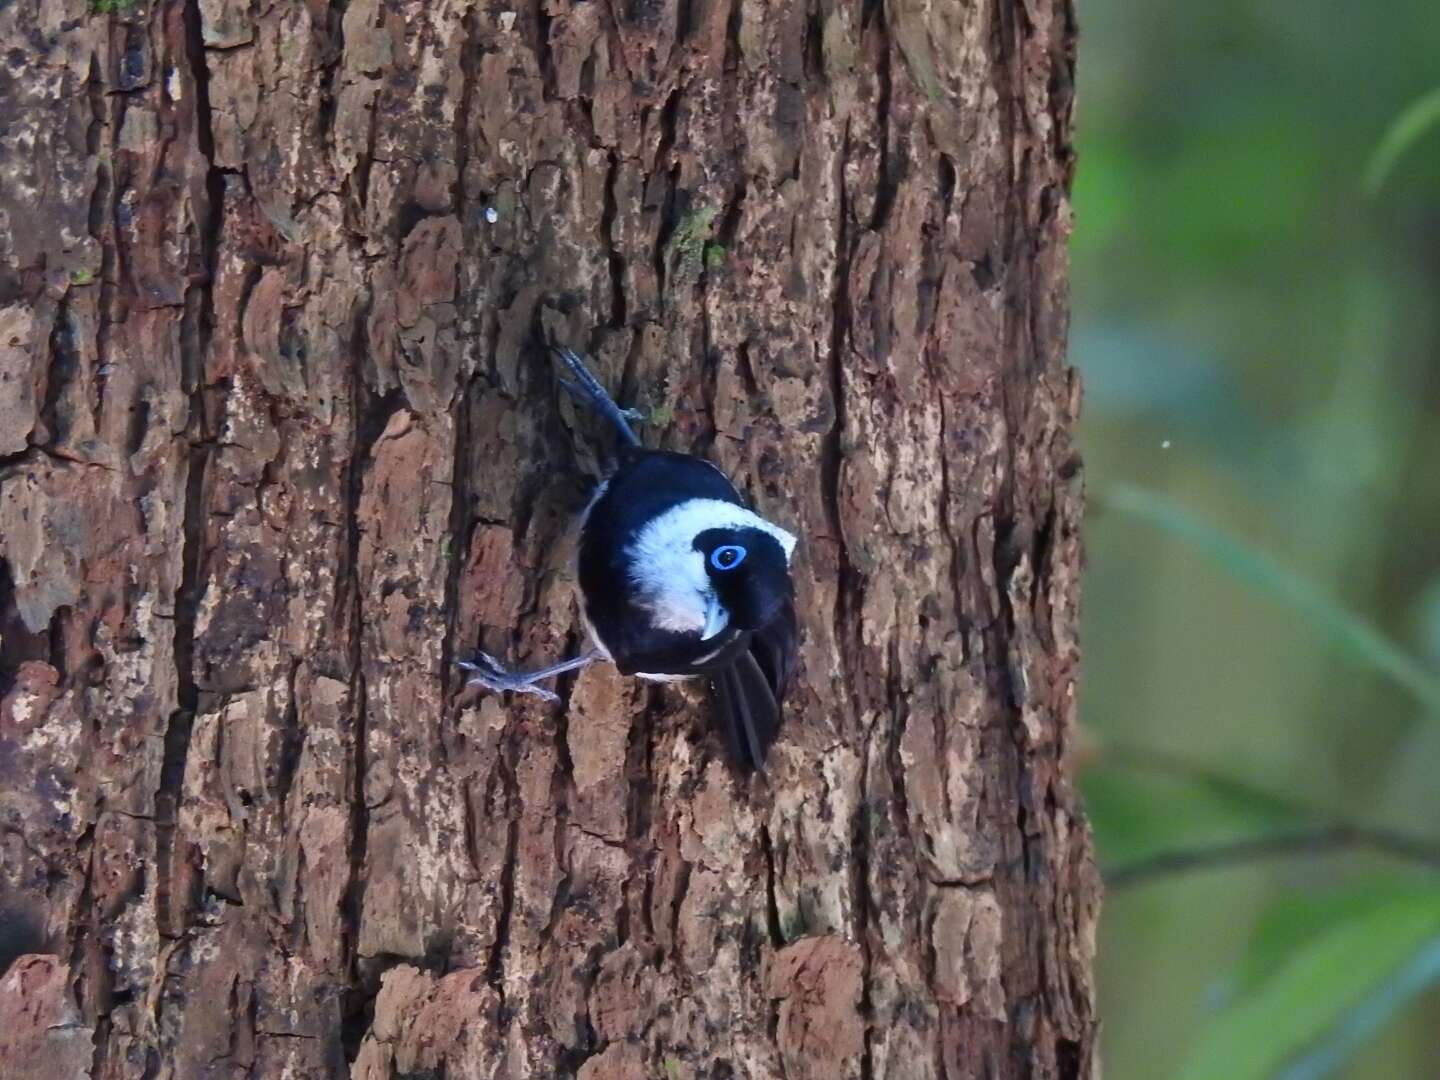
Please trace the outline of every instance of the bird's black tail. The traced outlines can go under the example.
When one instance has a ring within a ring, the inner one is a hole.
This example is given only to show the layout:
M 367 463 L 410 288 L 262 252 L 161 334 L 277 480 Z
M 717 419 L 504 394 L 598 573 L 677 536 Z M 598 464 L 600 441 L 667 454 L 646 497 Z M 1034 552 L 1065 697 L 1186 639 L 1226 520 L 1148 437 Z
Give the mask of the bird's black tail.
M 797 642 L 798 630 L 793 605 L 788 599 L 777 618 L 751 636 L 748 649 L 712 676 L 718 722 L 722 728 L 733 760 L 738 768 L 746 773 L 763 768 L 766 754 L 779 733 L 782 716 L 781 705 L 793 666 Z
M 778 733 L 780 718 L 780 707 L 753 654 L 747 651 L 740 656 L 735 663 L 718 671 L 714 680 L 718 716 L 733 760 L 740 771 L 747 773 L 762 768 L 767 751 Z

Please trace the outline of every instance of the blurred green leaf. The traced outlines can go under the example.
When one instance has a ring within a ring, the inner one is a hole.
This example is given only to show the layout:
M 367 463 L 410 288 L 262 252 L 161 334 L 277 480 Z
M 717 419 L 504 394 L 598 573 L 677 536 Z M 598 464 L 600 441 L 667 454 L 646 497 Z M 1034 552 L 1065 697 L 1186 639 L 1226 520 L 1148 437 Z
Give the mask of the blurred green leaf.
M 1399 160 L 1407 150 L 1433 129 L 1440 125 L 1440 86 L 1413 101 L 1395 118 L 1370 156 L 1364 175 L 1364 192 L 1370 198 L 1377 196 Z
M 1299 612 L 1321 635 L 1346 656 L 1395 682 L 1434 712 L 1440 714 L 1440 679 L 1379 631 L 1373 625 L 1320 591 L 1315 584 L 1286 568 L 1256 548 L 1209 525 L 1159 493 L 1128 485 L 1115 485 L 1098 494 L 1097 501 L 1102 507 L 1126 514 L 1182 540 L 1210 558 L 1237 579 L 1269 594 Z
M 1152 161 L 1146 184 L 1140 187 L 1146 225 L 1159 255 L 1187 268 L 1233 279 L 1237 263 L 1276 243 L 1293 247 L 1302 244 L 1324 195 L 1323 147 L 1312 135 L 1313 119 L 1297 102 L 1270 99 L 1232 102 L 1202 123 L 1194 120 L 1173 134 L 1175 142 Z
M 1362 916 L 1373 908 L 1392 902 L 1404 902 L 1417 894 L 1436 896 L 1435 890 L 1417 886 L 1414 876 L 1390 878 L 1371 878 L 1363 886 L 1323 893 L 1295 893 L 1283 897 L 1271 905 L 1259 919 L 1250 937 L 1245 953 L 1232 976 L 1233 994 L 1242 995 L 1254 992 L 1278 973 L 1298 950 L 1334 927 Z
M 1433 663 L 1440 663 L 1440 578 L 1435 578 L 1425 585 L 1416 603 L 1415 618 L 1418 625 L 1418 635 L 1427 658 Z
M 1077 171 L 1074 183 L 1074 204 L 1085 209 L 1077 217 L 1072 249 L 1082 258 L 1101 251 L 1125 230 L 1134 213 L 1134 165 L 1126 152 L 1125 139 L 1117 137 L 1106 139 L 1093 136 L 1087 144 L 1083 168 Z
M 1088 768 L 1082 776 L 1082 787 L 1100 853 L 1107 866 L 1119 869 L 1172 852 L 1303 826 L 1311 820 L 1305 809 L 1234 781 L 1196 771 L 1182 775 L 1172 772 L 1137 769 L 1123 762 Z
M 1435 937 L 1420 948 L 1413 957 L 1342 1018 L 1340 1022 L 1315 1045 L 1287 1066 L 1276 1080 L 1325 1080 L 1357 1056 L 1362 1047 L 1405 1006 L 1440 982 L 1440 937 Z
M 1378 995 L 1386 995 L 1389 983 L 1440 935 L 1440 887 L 1414 887 L 1398 891 L 1380 890 L 1329 907 L 1317 906 L 1308 913 L 1308 925 L 1278 933 L 1272 927 L 1283 924 L 1283 914 L 1255 939 L 1264 954 L 1247 976 L 1257 982 L 1252 990 L 1237 997 L 1203 1032 L 1181 1076 L 1182 1080 L 1257 1080 L 1271 1076 L 1344 1025 L 1352 1013 L 1366 1010 Z

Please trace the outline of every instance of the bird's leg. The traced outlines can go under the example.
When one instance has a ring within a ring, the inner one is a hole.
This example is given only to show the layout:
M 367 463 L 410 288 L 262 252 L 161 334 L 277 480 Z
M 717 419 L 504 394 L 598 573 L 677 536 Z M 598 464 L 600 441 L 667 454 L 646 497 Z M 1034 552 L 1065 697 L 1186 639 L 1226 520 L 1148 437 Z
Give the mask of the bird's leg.
M 457 665 L 471 673 L 466 685 L 477 685 L 499 692 L 529 693 L 550 701 L 560 700 L 554 692 L 536 684 L 542 680 L 584 667 L 593 662 L 604 658 L 604 654 L 595 648 L 576 657 L 529 672 L 518 672 L 508 669 L 487 653 L 478 652 L 471 661 L 457 661 Z
M 630 422 L 638 422 L 644 415 L 632 409 L 621 409 L 613 400 L 594 376 L 586 367 L 582 358 L 571 349 L 553 346 L 554 351 L 573 376 L 573 381 L 561 379 L 561 383 L 565 388 L 614 424 L 618 429 L 623 440 L 634 446 L 640 446 L 640 441 L 630 426 Z

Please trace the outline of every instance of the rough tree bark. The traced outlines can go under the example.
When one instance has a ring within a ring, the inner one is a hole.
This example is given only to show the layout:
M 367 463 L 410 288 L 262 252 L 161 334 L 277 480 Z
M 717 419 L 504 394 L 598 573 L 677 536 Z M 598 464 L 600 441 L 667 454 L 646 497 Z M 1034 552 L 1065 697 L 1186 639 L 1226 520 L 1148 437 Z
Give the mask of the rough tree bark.
M 0 886 L 9 970 L 0 986 L 0 1074 L 108 1077 L 1080 1077 L 1094 1071 L 1093 935 L 1097 894 L 1087 830 L 1061 765 L 1075 717 L 1078 467 L 1070 438 L 1079 389 L 1063 362 L 1073 27 L 1068 0 L 968 3 L 717 0 L 486 4 L 463 0 L 13 0 L 0 6 Z M 568 528 L 599 465 L 597 428 L 574 412 L 533 340 L 542 331 L 586 350 L 622 399 L 651 411 L 650 442 L 709 454 L 803 540 L 798 566 L 804 666 L 766 779 L 742 784 L 727 769 L 697 689 L 638 685 L 599 668 L 578 676 L 561 706 L 463 693 L 452 659 L 478 643 L 516 659 L 551 660 L 578 642 Z

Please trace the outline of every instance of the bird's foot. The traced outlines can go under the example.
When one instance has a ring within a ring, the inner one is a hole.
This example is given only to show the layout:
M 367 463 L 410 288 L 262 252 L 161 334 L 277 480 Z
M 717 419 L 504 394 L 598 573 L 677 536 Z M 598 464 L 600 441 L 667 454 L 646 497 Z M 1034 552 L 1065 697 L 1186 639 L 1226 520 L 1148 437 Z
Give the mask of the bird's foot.
M 557 376 L 557 380 L 564 389 L 587 405 L 593 405 L 595 401 L 594 393 L 578 382 Z M 632 423 L 642 423 L 649 420 L 649 414 L 642 410 L 634 408 L 623 408 L 616 405 L 616 410 L 621 417 Z M 608 397 L 604 400 L 613 404 Z
M 469 661 L 457 661 L 458 666 L 470 673 L 466 681 L 467 685 L 477 685 L 493 691 L 532 694 L 548 701 L 559 701 L 558 695 L 548 688 L 538 685 L 538 681 L 555 673 L 549 668 L 529 673 L 517 672 L 507 668 L 482 650 Z
M 568 379 L 562 377 L 558 380 L 564 388 L 614 424 L 624 441 L 632 445 L 639 446 L 639 439 L 629 427 L 629 423 L 644 420 L 644 414 L 634 409 L 623 409 L 618 406 L 586 366 L 582 357 L 568 348 L 552 346 L 552 351 L 562 361 L 572 377 Z

